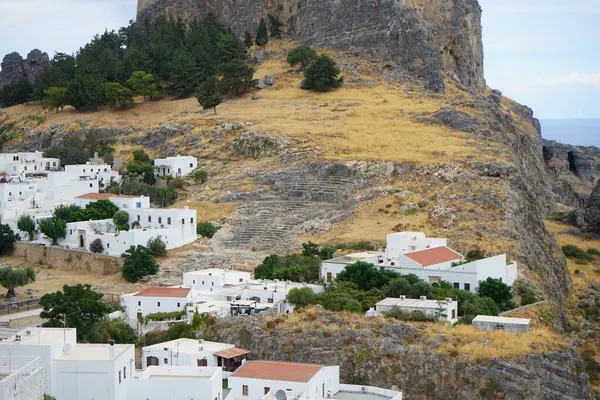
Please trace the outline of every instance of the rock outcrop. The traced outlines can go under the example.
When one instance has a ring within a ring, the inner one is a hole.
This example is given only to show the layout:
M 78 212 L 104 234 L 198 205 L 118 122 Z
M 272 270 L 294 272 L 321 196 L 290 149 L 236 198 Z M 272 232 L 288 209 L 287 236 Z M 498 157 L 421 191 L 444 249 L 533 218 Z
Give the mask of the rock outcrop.
M 432 336 L 424 334 L 425 327 L 357 317 L 351 319 L 331 312 L 321 310 L 304 316 L 272 317 L 262 316 L 232 319 L 219 328 L 220 340 L 251 350 L 251 359 L 261 359 L 339 365 L 342 382 L 358 378 L 370 384 L 389 388 L 394 385 L 402 390 L 406 399 L 520 399 L 559 399 L 563 400 L 576 399 L 583 400 L 592 399 L 582 359 L 574 349 L 551 351 L 545 354 L 532 349 L 531 353 L 515 358 L 496 357 L 482 360 L 471 360 L 463 354 L 445 354 L 435 350 L 447 341 L 470 340 L 466 337 L 454 338 L 443 334 Z
M 32 82 L 41 74 L 45 65 L 50 61 L 47 53 L 42 52 L 38 49 L 34 49 L 28 54 L 25 60 L 19 53 L 15 52 L 5 55 L 1 64 L 0 77 L 0 88 L 10 84 L 22 78 L 25 78 Z
M 444 91 L 442 70 L 465 86 L 479 92 L 485 89 L 483 70 L 483 51 L 481 29 L 481 8 L 476 0 L 302 0 L 270 0 L 260 1 L 246 0 L 233 2 L 229 0 L 138 0 L 138 21 L 152 20 L 162 15 L 189 21 L 211 12 L 241 36 L 247 31 L 255 32 L 260 20 L 270 14 L 277 16 L 285 24 L 291 37 L 314 46 L 368 51 L 383 60 L 393 61 L 401 68 L 425 80 L 427 87 L 435 91 Z

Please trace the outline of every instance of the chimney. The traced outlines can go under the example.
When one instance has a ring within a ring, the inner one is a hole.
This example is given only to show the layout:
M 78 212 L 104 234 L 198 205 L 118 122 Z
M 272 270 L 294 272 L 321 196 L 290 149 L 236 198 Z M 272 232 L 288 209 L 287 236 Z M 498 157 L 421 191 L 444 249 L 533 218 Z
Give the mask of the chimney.
M 116 358 L 115 357 L 115 349 L 114 344 L 115 346 L 115 341 L 113 340 L 109 340 L 109 357 L 112 359 Z
M 425 296 L 420 296 L 420 300 L 427 300 L 427 297 Z
M 406 296 L 404 295 L 400 295 L 399 298 L 401 300 L 406 300 Z

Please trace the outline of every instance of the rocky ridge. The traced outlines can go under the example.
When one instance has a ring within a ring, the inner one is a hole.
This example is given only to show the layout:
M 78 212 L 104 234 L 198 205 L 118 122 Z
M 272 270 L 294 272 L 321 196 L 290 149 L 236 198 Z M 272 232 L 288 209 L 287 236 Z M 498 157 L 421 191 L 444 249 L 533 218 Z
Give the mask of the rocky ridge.
M 438 0 L 427 2 L 416 0 L 295 0 L 240 1 L 236 2 L 225 0 L 139 0 L 137 21 L 147 21 L 162 16 L 190 21 L 211 12 L 241 37 L 246 31 L 255 32 L 260 20 L 270 14 L 277 16 L 287 27 L 287 32 L 290 37 L 317 47 L 329 47 L 366 52 L 385 61 L 393 61 L 403 70 L 422 78 L 430 90 L 444 92 L 443 71 L 464 86 L 478 92 L 485 90 L 483 70 L 483 50 L 481 34 L 481 8 L 476 0 Z
M 1 63 L 0 78 L 0 88 L 15 82 L 21 78 L 25 78 L 32 82 L 41 74 L 45 65 L 49 62 L 49 58 L 48 54 L 37 49 L 33 49 L 24 60 L 20 54 L 15 52 L 5 55 Z

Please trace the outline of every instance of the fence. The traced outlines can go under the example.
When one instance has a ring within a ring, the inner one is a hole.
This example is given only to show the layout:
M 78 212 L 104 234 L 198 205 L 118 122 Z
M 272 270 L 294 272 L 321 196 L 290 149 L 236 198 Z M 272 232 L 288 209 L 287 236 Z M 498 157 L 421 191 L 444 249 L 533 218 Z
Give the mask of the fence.
M 0 303 L 0 315 L 17 313 L 33 309 L 41 308 L 40 302 L 40 298 L 35 298 L 31 299 L 8 303 Z

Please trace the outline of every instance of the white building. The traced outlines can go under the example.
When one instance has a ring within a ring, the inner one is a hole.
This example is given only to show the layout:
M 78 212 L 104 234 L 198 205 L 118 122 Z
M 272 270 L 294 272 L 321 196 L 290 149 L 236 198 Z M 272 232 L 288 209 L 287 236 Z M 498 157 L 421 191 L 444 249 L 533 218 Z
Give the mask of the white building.
M 191 289 L 179 287 L 151 287 L 136 293 L 130 294 L 125 294 L 121 296 L 121 305 L 124 307 L 128 322 L 132 327 L 136 327 L 138 321 L 150 314 L 165 313 L 182 312 L 182 319 L 187 319 L 184 315 L 185 310 L 192 301 Z
M 128 225 L 132 227 L 129 231 L 117 231 L 112 219 L 93 221 L 87 221 L 68 223 L 66 237 L 58 241 L 60 245 L 71 248 L 78 248 L 88 250 L 91 243 L 97 239 L 101 239 L 104 249 L 103 255 L 120 256 L 132 246 L 142 245 L 146 246 L 149 240 L 158 237 L 165 243 L 167 250 L 174 249 L 192 243 L 197 239 L 196 228 L 196 210 L 186 209 L 163 209 L 137 208 L 141 203 L 134 198 L 118 198 L 136 209 L 122 208 L 129 213 Z
M 494 316 L 479 315 L 472 320 L 472 325 L 481 330 L 503 330 L 516 333 L 529 332 L 531 331 L 531 319 Z
M 179 339 L 171 341 L 157 344 L 142 348 L 142 364 L 143 368 L 150 366 L 182 366 L 219 367 L 226 371 L 233 372 L 245 362 L 246 357 L 249 352 L 248 350 L 240 349 L 231 344 L 212 342 L 203 340 L 187 339 Z
M 168 157 L 164 159 L 155 159 L 154 164 L 155 176 L 165 176 L 169 175 L 173 177 L 180 177 L 188 175 L 198 167 L 197 159 L 192 156 L 180 156 Z
M 39 173 L 46 171 L 53 171 L 60 170 L 60 160 L 55 158 L 44 158 L 42 152 L 37 151 L 35 152 L 5 153 L 0 153 L 0 173 L 4 173 L 8 175 L 19 175 Z
M 367 386 L 344 385 L 339 383 L 339 366 L 326 366 L 289 362 L 265 361 L 248 361 L 228 378 L 229 393 L 225 400 L 275 400 L 280 398 L 278 392 L 282 391 L 288 399 L 308 400 L 376 398 L 382 400 L 402 400 L 402 394 L 397 391 Z
M 183 285 L 197 291 L 209 291 L 222 288 L 228 286 L 232 286 L 250 282 L 251 278 L 250 272 L 234 271 L 215 268 L 208 269 L 183 273 Z
M 421 312 L 424 314 L 437 320 L 444 319 L 453 324 L 458 322 L 458 302 L 449 298 L 442 300 L 436 300 L 428 299 L 424 296 L 422 296 L 418 299 L 408 299 L 404 296 L 400 296 L 400 298 L 387 298 L 381 301 L 376 304 L 375 311 L 382 314 L 397 308 L 408 313 L 415 311 Z
M 108 164 L 96 164 L 88 161 L 86 164 L 66 165 L 64 169 L 66 173 L 82 176 L 94 176 L 98 179 L 100 187 L 103 188 L 107 187 L 112 181 L 119 183 L 122 179 L 117 171 L 112 171 L 112 167 Z
M 135 371 L 134 344 L 76 344 L 76 330 L 69 328 L 30 328 L 22 331 L 8 339 L 0 342 L 0 352 L 7 355 L 0 360 L 0 372 L 8 372 L 0 374 L 0 400 L 40 400 L 45 393 L 62 400 L 133 400 L 187 400 L 222 399 L 222 369 L 205 367 L 152 367 L 142 371 Z
M 114 203 L 120 209 L 126 211 L 133 209 L 150 209 L 150 198 L 146 196 L 135 196 L 117 195 L 109 193 L 87 193 L 74 198 L 74 204 L 82 208 L 86 208 L 88 204 L 100 200 L 108 200 Z
M 456 288 L 474 292 L 478 286 L 479 282 L 489 277 L 500 280 L 508 285 L 512 285 L 517 277 L 517 266 L 515 262 L 508 263 L 505 255 L 500 255 L 466 263 L 463 255 L 441 244 L 445 243 L 445 239 L 428 239 L 414 233 L 405 233 L 388 235 L 388 243 L 386 252 L 369 252 L 357 253 L 323 261 L 321 272 L 322 278 L 330 281 L 347 266 L 358 261 L 364 261 L 403 275 L 413 274 L 433 285 L 438 285 L 443 281 L 447 281 Z M 425 249 L 418 249 L 424 245 Z M 411 250 L 415 247 L 419 250 Z

